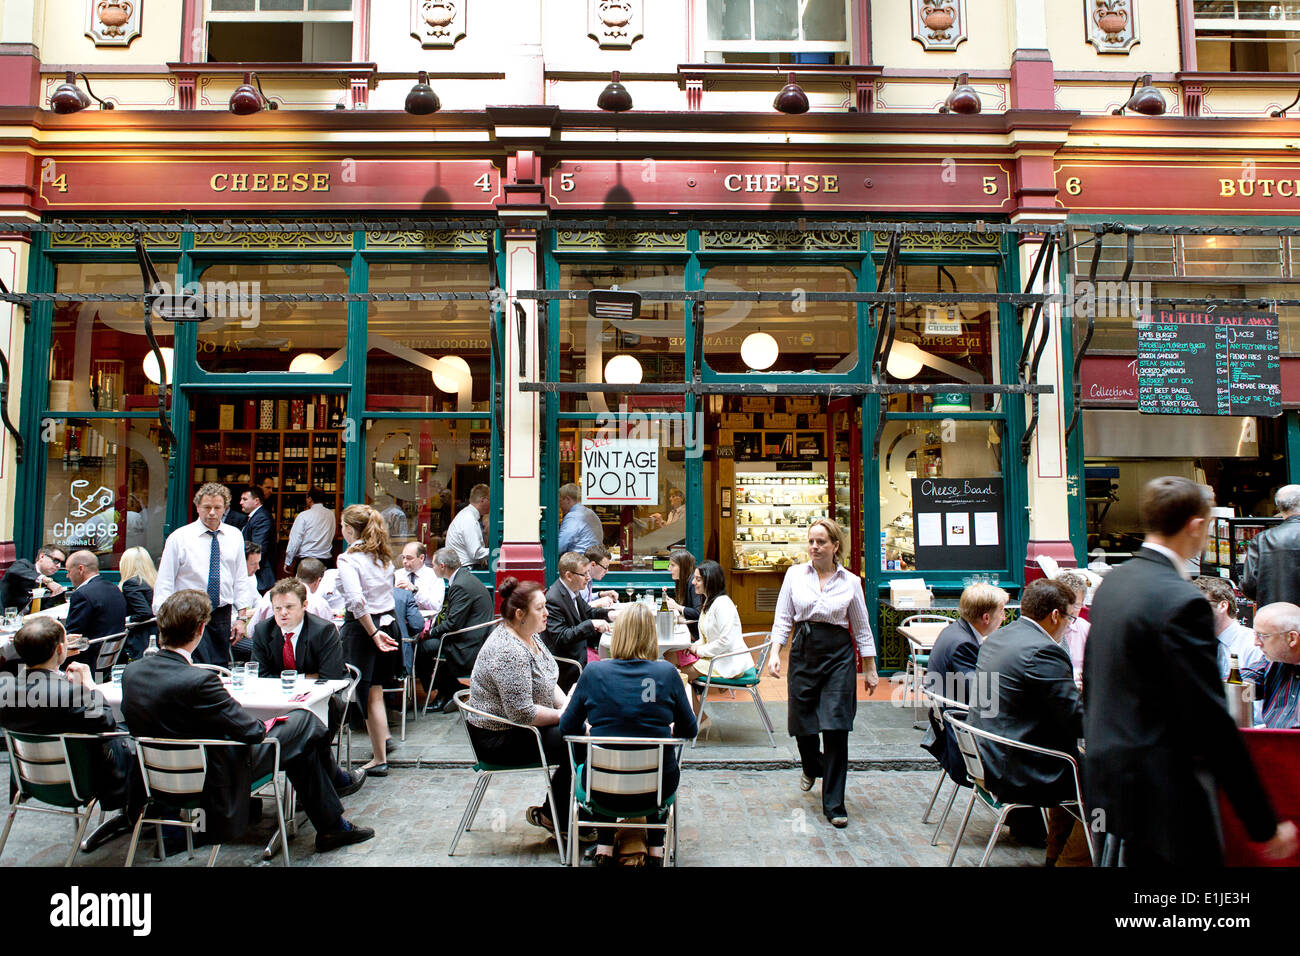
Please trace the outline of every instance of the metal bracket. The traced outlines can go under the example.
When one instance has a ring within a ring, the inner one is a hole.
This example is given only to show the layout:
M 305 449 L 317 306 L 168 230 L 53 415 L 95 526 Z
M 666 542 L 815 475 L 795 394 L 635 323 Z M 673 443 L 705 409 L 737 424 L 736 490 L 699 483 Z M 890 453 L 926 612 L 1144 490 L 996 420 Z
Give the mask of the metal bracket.
M 24 444 L 21 434 L 11 421 L 8 412 L 10 368 L 7 356 L 0 349 L 0 421 L 13 438 L 15 443 L 16 462 L 21 464 L 23 460 Z M 0 292 L 8 293 L 8 289 L 0 279 Z
M 177 444 L 177 439 L 171 428 L 167 412 L 170 389 L 168 370 L 153 330 L 152 321 L 154 307 L 162 297 L 156 292 L 161 282 L 145 247 L 143 230 L 136 228 L 134 245 L 141 271 L 143 287 L 144 318 L 143 323 L 146 339 L 159 368 L 158 417 L 160 431 L 161 451 L 166 452 L 169 446 Z M 204 308 L 200 299 L 200 309 Z
M 889 357 L 895 339 L 897 323 L 897 308 L 894 302 L 883 303 L 882 320 L 878 325 L 871 366 L 871 383 L 881 385 L 886 374 Z M 895 233 L 890 236 L 890 241 L 883 261 L 880 275 L 876 283 L 876 290 L 880 289 L 883 278 L 888 277 L 890 294 L 896 294 L 896 269 L 901 243 L 901 234 Z M 878 412 L 879 417 L 873 439 L 873 456 L 878 459 L 880 455 L 880 446 L 886 424 L 887 405 L 883 402 Z M 872 316 L 875 311 L 874 306 L 868 310 Z
M 499 276 L 495 246 L 495 232 L 489 231 L 486 238 L 486 247 L 489 271 L 489 322 L 491 355 L 498 368 L 494 390 L 493 419 L 498 435 L 504 436 L 504 394 L 507 364 L 498 326 L 505 321 L 504 313 L 500 314 L 501 323 L 498 322 L 497 304 L 504 301 Z M 521 308 L 516 301 L 516 309 Z
M 1017 368 L 1018 379 L 1023 385 L 1036 381 L 1039 365 L 1049 339 L 1050 322 L 1042 316 L 1043 304 L 1041 300 L 1035 304 Z M 1044 238 L 1026 286 L 1026 292 L 1033 286 L 1041 266 L 1044 287 L 1049 286 L 1054 257 L 1056 239 L 1054 235 Z M 1021 439 L 1021 451 L 1022 463 L 1028 463 L 1033 437 L 1037 427 L 1040 409 L 1038 394 L 1030 394 L 1031 415 Z M 1039 337 L 1028 368 L 1026 362 L 1035 334 Z

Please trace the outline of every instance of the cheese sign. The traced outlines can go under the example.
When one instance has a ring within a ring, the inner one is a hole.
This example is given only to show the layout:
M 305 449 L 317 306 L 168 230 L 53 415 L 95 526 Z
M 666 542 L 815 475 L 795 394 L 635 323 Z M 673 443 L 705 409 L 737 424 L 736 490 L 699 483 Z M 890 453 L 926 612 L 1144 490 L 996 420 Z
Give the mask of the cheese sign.
M 586 438 L 582 444 L 582 470 L 581 487 L 584 504 L 634 505 L 657 504 L 661 501 L 658 486 L 659 444 L 655 440 Z

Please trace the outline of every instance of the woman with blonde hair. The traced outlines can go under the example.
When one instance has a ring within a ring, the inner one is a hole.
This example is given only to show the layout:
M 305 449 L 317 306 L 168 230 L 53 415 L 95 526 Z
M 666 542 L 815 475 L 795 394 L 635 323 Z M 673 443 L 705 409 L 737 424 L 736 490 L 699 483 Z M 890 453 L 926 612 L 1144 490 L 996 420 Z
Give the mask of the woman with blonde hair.
M 698 727 L 684 687 L 673 665 L 660 659 L 654 613 L 645 605 L 633 604 L 623 610 L 614 621 L 610 659 L 593 663 L 583 672 L 573 690 L 558 727 L 563 735 L 582 735 L 584 723 L 590 725 L 590 736 L 669 737 L 693 738 Z M 649 865 L 662 866 L 664 831 L 649 830 L 646 834 Z M 680 777 L 675 752 L 667 753 L 664 768 L 664 796 L 675 792 Z M 597 844 L 596 865 L 607 866 L 614 862 L 612 842 Z M 612 809 L 618 809 L 615 796 L 601 796 L 601 801 Z M 602 828 L 601 833 L 612 837 L 614 830 Z M 663 823 L 663 816 L 647 822 Z
M 154 587 L 157 577 L 157 569 L 147 550 L 142 547 L 133 547 L 123 552 L 119 563 L 120 589 L 126 601 L 128 623 L 147 620 L 154 616 L 152 609 Z M 151 638 L 157 634 L 156 624 L 145 627 L 131 628 L 125 648 L 126 661 L 130 662 L 141 657 Z
M 373 752 L 372 760 L 361 768 L 372 776 L 386 776 L 389 733 L 383 695 L 384 684 L 394 678 L 400 663 L 400 645 L 383 629 L 394 624 L 393 568 L 387 523 L 379 512 L 367 505 L 355 504 L 344 509 L 341 518 L 342 534 L 347 547 L 337 560 L 337 586 L 344 599 L 346 612 L 341 634 L 347 660 L 361 671 L 356 700 L 365 702 L 367 729 Z
M 771 634 L 775 646 L 768 669 L 774 678 L 780 676 L 780 647 L 793 635 L 789 656 L 788 698 L 788 732 L 797 739 L 802 765 L 800 788 L 808 792 L 822 776 L 822 801 L 825 818 L 837 829 L 848 825 L 845 797 L 848 760 L 848 739 L 856 712 L 854 644 L 863 661 L 863 679 L 869 693 L 878 684 L 874 644 L 860 578 L 847 570 L 840 561 L 844 535 L 838 525 L 825 517 L 812 520 L 808 530 L 809 563 L 796 564 L 787 570 L 778 598 Z

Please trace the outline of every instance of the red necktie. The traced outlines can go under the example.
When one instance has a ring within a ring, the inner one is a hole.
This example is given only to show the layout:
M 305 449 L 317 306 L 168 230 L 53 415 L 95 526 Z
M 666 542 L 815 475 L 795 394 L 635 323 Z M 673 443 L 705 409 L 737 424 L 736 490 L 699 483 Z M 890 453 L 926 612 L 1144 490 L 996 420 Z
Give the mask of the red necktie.
M 295 660 L 292 642 L 292 633 L 284 635 L 283 654 L 283 659 L 284 669 L 289 670 L 296 670 Z

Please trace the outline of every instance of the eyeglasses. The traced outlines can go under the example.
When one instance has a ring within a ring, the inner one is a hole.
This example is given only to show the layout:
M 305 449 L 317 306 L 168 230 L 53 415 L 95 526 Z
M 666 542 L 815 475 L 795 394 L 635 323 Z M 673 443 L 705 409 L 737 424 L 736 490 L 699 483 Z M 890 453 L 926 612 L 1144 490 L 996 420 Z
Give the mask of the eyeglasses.
M 1287 630 L 1269 633 L 1265 633 L 1256 631 L 1256 636 L 1261 639 L 1271 638 L 1286 635 L 1295 632 Z

